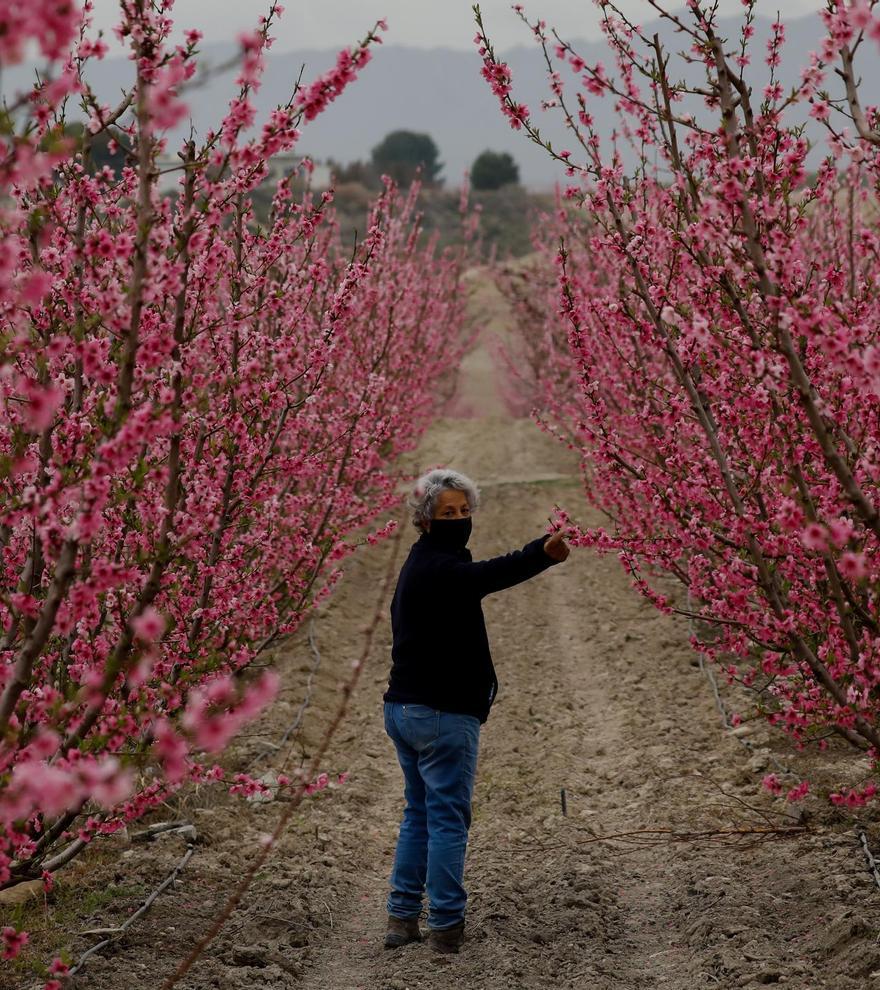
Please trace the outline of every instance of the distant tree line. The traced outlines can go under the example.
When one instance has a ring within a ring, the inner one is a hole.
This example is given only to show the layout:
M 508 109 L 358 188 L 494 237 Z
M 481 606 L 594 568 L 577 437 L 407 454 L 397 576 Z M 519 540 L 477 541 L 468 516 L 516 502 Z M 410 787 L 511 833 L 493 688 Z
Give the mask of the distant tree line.
M 359 183 L 367 188 L 377 187 L 383 174 L 389 175 L 401 186 L 409 186 L 417 176 L 429 188 L 443 185 L 441 174 L 443 166 L 439 159 L 439 149 L 430 134 L 397 129 L 389 134 L 372 149 L 370 161 L 357 160 L 346 164 L 330 162 L 338 183 Z M 511 155 L 506 152 L 494 152 L 487 149 L 477 156 L 470 169 L 470 181 L 474 190 L 493 190 L 519 182 L 519 169 Z
M 390 133 L 372 149 L 370 161 L 356 160 L 346 164 L 329 162 L 338 183 L 359 183 L 369 190 L 381 186 L 381 176 L 387 174 L 403 187 L 409 187 L 417 176 L 429 188 L 443 186 L 442 169 L 437 145 L 429 134 L 400 129 Z M 508 152 L 495 152 L 487 149 L 477 156 L 470 168 L 470 184 L 475 191 L 496 190 L 506 185 L 519 183 L 519 168 Z M 91 140 L 89 169 L 96 172 L 107 165 L 119 176 L 129 151 L 124 133 L 108 127 Z M 65 125 L 65 134 L 81 146 L 85 135 L 84 126 L 80 121 Z

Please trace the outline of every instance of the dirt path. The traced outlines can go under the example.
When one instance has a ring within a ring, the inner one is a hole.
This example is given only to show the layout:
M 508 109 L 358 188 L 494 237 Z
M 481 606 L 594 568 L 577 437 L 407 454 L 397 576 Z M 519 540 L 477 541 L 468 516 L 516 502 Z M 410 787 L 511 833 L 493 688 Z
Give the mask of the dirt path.
M 387 677 L 390 628 L 383 620 L 350 716 L 329 751 L 327 771 L 351 773 L 346 785 L 309 799 L 223 934 L 181 985 L 191 990 L 252 988 L 319 990 L 444 990 L 448 988 L 634 990 L 756 987 L 778 983 L 799 990 L 880 988 L 880 952 L 876 942 L 878 901 L 848 824 L 825 821 L 819 833 L 767 844 L 726 846 L 708 842 L 646 846 L 592 841 L 594 836 L 652 828 L 728 828 L 761 818 L 742 801 L 779 820 L 791 808 L 758 792 L 768 756 L 760 745 L 752 754 L 721 729 L 709 690 L 688 646 L 686 626 L 657 613 L 634 595 L 617 561 L 579 551 L 565 565 L 486 601 L 486 617 L 502 688 L 483 733 L 466 882 L 470 891 L 468 943 L 459 957 L 437 957 L 418 944 L 392 953 L 381 949 L 386 887 L 402 800 L 400 771 L 382 729 L 381 696 Z M 581 505 L 573 456 L 542 435 L 530 422 L 504 418 L 481 351 L 466 364 L 462 398 L 473 418 L 440 420 L 420 448 L 421 463 L 451 462 L 480 481 L 485 503 L 475 520 L 473 551 L 481 557 L 519 546 L 541 532 L 554 502 Z M 208 924 L 256 844 L 281 813 L 278 802 L 256 805 L 195 794 L 168 812 L 194 820 L 203 842 L 176 890 L 162 896 L 150 916 L 109 955 L 91 960 L 80 986 L 103 990 L 156 986 Z M 294 720 L 316 655 L 315 694 L 287 763 L 295 765 L 314 748 L 359 646 L 390 546 L 357 560 L 328 608 L 291 644 L 282 663 L 286 690 L 272 712 L 237 745 L 235 761 L 252 760 Z M 147 889 L 181 853 L 179 841 L 169 837 L 99 869 Z M 83 928 L 116 922 L 139 899 L 135 892 L 92 914 Z

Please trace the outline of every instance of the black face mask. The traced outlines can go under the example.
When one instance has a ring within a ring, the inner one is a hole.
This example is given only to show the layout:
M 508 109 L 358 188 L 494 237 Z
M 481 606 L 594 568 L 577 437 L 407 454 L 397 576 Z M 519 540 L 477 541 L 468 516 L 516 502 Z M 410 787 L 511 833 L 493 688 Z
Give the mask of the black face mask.
M 427 538 L 435 545 L 444 549 L 453 550 L 463 549 L 467 545 L 472 529 L 472 519 L 468 517 L 461 519 L 432 519 L 430 525 L 430 531 L 426 533 Z

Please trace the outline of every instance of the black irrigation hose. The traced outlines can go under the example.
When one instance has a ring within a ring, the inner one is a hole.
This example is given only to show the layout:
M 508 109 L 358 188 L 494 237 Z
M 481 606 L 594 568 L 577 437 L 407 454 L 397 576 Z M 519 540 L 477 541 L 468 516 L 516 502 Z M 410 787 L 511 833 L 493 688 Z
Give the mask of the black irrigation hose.
M 193 855 L 198 837 L 195 827 L 190 822 L 157 823 L 147 830 L 132 837 L 132 842 L 152 840 L 157 835 L 162 833 L 179 832 L 185 836 L 187 841 L 185 853 L 161 883 L 144 901 L 136 911 L 131 914 L 119 927 L 102 931 L 107 936 L 89 948 L 70 969 L 65 976 L 69 979 L 82 969 L 89 958 L 117 940 L 128 930 L 130 926 L 147 912 L 161 893 L 174 883 Z
M 875 858 L 872 854 L 868 844 L 865 830 L 860 825 L 856 830 L 859 837 L 868 866 L 870 872 L 879 890 L 880 888 L 880 870 L 878 870 L 878 864 Z

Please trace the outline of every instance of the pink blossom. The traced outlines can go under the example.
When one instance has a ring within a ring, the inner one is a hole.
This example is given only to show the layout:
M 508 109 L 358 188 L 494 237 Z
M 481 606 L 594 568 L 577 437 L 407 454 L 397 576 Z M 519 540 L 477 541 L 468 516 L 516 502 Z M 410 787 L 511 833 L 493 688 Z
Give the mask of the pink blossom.
M 229 788 L 229 793 L 233 795 L 238 795 L 249 797 L 260 794 L 269 794 L 269 789 L 265 783 L 250 776 L 244 773 L 237 773 L 234 778 L 235 783 Z
M 298 94 L 297 101 L 306 120 L 312 120 L 322 112 L 330 102 L 334 101 L 356 77 L 359 70 L 369 61 L 370 54 L 367 48 L 360 48 L 353 51 L 344 50 L 338 54 L 335 68 L 314 82 L 309 87 Z
M 832 803 L 852 808 L 863 807 L 877 795 L 877 786 L 870 784 L 860 789 L 851 789 L 841 792 L 830 793 L 829 798 Z
M 325 773 L 318 774 L 318 776 L 315 780 L 308 783 L 304 789 L 304 794 L 310 796 L 313 794 L 326 789 L 330 782 L 329 774 Z
M 511 128 L 518 130 L 527 122 L 530 114 L 529 108 L 524 104 L 511 102 L 509 106 L 505 106 L 505 112 L 508 118 Z
M 845 577 L 852 580 L 859 580 L 867 576 L 867 568 L 865 559 L 863 554 L 848 552 L 842 554 L 838 563 L 838 568 L 841 574 Z
M 21 287 L 21 300 L 27 305 L 38 305 L 52 288 L 52 277 L 45 271 L 37 270 L 30 273 Z
M 781 527 L 789 531 L 797 531 L 803 526 L 803 511 L 793 498 L 783 498 L 780 502 L 776 517 Z
M 208 753 L 217 753 L 224 749 L 236 734 L 240 726 L 238 721 L 232 717 L 212 716 L 203 718 L 199 721 L 191 724 L 191 730 L 193 734 L 196 747 Z
M 55 384 L 45 385 L 30 381 L 26 381 L 23 386 L 22 391 L 25 399 L 24 414 L 25 421 L 34 432 L 43 432 L 51 423 L 64 400 L 65 392 Z
M 855 531 L 855 527 L 851 519 L 842 516 L 841 518 L 831 519 L 826 522 L 828 534 L 833 544 L 838 547 L 842 547 L 852 538 Z
M 148 103 L 153 125 L 161 131 L 176 127 L 188 114 L 187 104 L 177 95 L 181 84 L 190 78 L 195 68 L 194 63 L 176 55 L 169 60 L 167 64 L 154 73 L 151 86 L 147 90 Z
M 36 760 L 16 764 L 13 772 L 11 790 L 17 797 L 19 813 L 25 807 L 28 814 L 32 807 L 38 806 L 48 815 L 56 814 L 74 808 L 81 798 L 82 786 L 76 775 L 68 770 Z M 15 817 L 25 817 L 19 814 Z
M 851 24 L 856 28 L 863 29 L 869 26 L 872 22 L 872 13 L 870 4 L 863 0 L 854 0 L 848 12 L 848 17 Z
M 801 541 L 807 548 L 821 552 L 827 549 L 827 531 L 821 524 L 814 522 L 809 524 L 801 533 Z
M 0 933 L 2 935 L 3 949 L 1 958 L 5 961 L 15 959 L 19 954 L 21 950 L 29 941 L 29 936 L 27 932 L 17 930 L 11 926 L 5 926 Z
M 98 804 L 107 809 L 111 809 L 128 797 L 134 788 L 134 781 L 131 772 L 122 768 L 116 757 L 107 757 L 100 761 L 84 765 L 82 777 L 88 793 Z
M 23 58 L 26 44 L 32 40 L 38 42 L 42 54 L 49 59 L 61 59 L 74 38 L 80 19 L 80 10 L 74 3 L 56 3 L 38 5 L 10 6 L 3 12 L 2 22 L 3 30 L 0 36 L 0 58 L 4 65 L 14 64 Z
M 794 802 L 802 800 L 809 793 L 809 782 L 805 780 L 789 790 L 786 795 L 786 800 L 790 802 Z
M 782 785 L 775 773 L 769 773 L 762 778 L 762 786 L 773 794 L 778 796 L 782 791 Z
M 241 717 L 248 721 L 257 717 L 275 698 L 280 687 L 281 680 L 277 671 L 271 669 L 266 671 L 250 685 L 239 702 L 238 711 Z
M 21 614 L 33 619 L 38 618 L 40 611 L 40 603 L 34 596 L 20 592 L 13 592 L 9 597 L 10 604 Z
M 176 732 L 168 721 L 162 718 L 153 727 L 154 751 L 162 765 L 167 779 L 173 783 L 179 782 L 186 775 L 186 756 L 188 752 L 188 747 L 184 739 Z
M 165 620 L 155 608 L 148 606 L 142 613 L 131 620 L 132 629 L 135 634 L 142 642 L 151 643 L 161 638 L 165 630 Z

